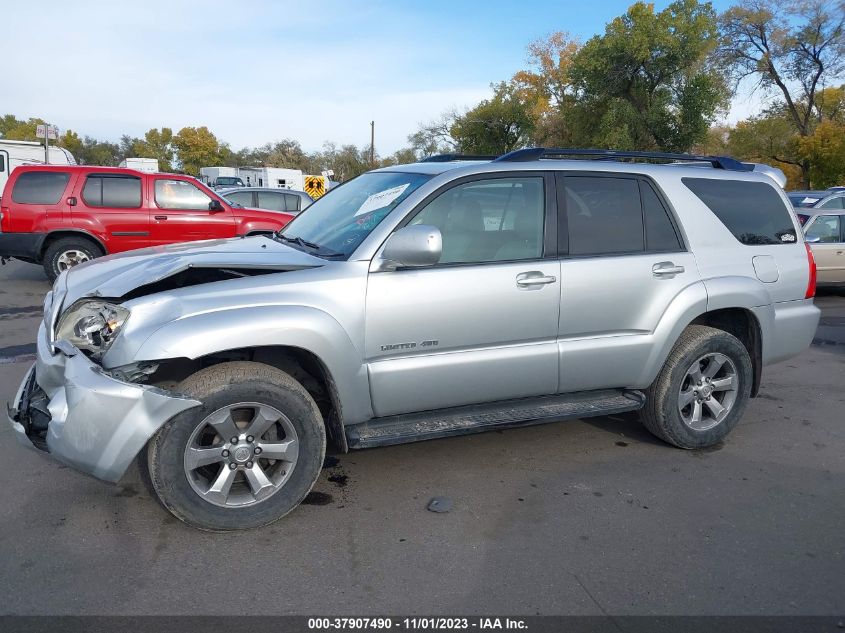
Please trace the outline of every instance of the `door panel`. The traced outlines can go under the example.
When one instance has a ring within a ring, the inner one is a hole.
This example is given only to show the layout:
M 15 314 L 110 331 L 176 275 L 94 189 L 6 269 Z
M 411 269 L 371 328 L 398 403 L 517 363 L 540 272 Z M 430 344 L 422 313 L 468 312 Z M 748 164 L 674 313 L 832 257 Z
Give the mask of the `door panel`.
M 663 253 L 613 257 L 563 260 L 561 269 L 562 287 L 559 352 L 560 356 L 560 392 L 568 392 L 589 389 L 631 387 L 640 375 L 652 350 L 652 334 L 673 299 L 688 286 L 700 282 L 694 256 L 689 253 Z M 685 272 L 672 275 L 655 275 L 653 267 L 664 262 L 683 267 Z
M 73 226 L 104 237 L 109 253 L 120 252 L 150 246 L 149 212 L 143 201 L 143 184 L 141 178 L 92 173 L 80 179 L 75 194 L 77 205 L 70 207 Z
M 211 211 L 208 205 L 213 199 L 189 181 L 164 178 L 151 178 L 151 235 L 153 245 L 159 245 L 198 240 L 235 237 L 235 220 L 227 205 L 223 210 Z
M 552 260 L 532 261 L 372 273 L 369 278 L 367 296 L 365 344 L 374 410 L 377 417 L 460 405 L 555 393 L 558 379 L 556 340 L 560 297 L 560 263 Z M 555 282 L 522 287 L 517 284 L 517 276 L 532 272 L 556 278 Z
M 444 244 L 439 265 L 429 268 L 370 273 L 368 282 L 365 345 L 375 415 L 381 416 L 555 393 L 558 382 L 557 334 L 560 299 L 560 262 L 543 256 L 554 251 L 554 242 L 547 239 L 555 234 L 553 182 L 543 174 L 502 174 L 460 180 L 437 195 L 410 219 L 410 224 L 435 226 L 440 230 Z

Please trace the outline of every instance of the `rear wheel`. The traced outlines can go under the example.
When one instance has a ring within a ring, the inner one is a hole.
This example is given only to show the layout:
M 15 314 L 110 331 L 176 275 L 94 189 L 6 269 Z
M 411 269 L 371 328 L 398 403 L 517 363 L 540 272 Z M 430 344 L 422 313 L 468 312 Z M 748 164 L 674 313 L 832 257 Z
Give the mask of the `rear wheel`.
M 213 366 L 198 372 L 181 383 L 176 389 L 201 401 L 203 406 L 180 413 L 162 427 L 149 443 L 148 464 L 153 488 L 164 506 L 179 519 L 197 528 L 218 531 L 258 527 L 275 521 L 294 509 L 310 490 L 319 475 L 325 452 L 325 432 L 321 414 L 310 394 L 292 377 L 278 369 L 255 362 L 233 362 Z
M 735 427 L 742 415 L 749 398 L 753 373 L 751 359 L 746 348 L 737 338 L 726 332 L 710 327 L 694 325 L 687 328 L 675 345 L 661 372 L 646 392 L 647 402 L 641 413 L 642 422 L 654 435 L 678 447 L 691 449 L 708 447 L 718 443 Z
M 63 271 L 90 260 L 103 255 L 102 249 L 92 240 L 82 237 L 65 237 L 56 240 L 50 244 L 44 252 L 43 261 L 44 270 L 51 282 L 55 280 Z

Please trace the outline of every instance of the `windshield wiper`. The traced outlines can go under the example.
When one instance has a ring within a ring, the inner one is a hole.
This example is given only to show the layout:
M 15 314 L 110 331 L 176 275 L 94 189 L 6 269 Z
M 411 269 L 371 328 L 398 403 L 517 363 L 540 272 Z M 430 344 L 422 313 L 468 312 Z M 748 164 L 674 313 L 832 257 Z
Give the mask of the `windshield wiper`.
M 274 234 L 280 239 L 286 242 L 291 243 L 297 244 L 304 248 L 309 248 L 315 250 L 319 250 L 321 247 L 317 244 L 307 241 L 300 237 L 291 238 L 279 233 Z
M 313 249 L 316 255 L 330 259 L 345 257 L 344 253 L 334 251 L 315 243 L 305 240 L 300 237 L 291 238 L 278 232 L 273 235 L 286 242 L 296 244 L 303 248 Z

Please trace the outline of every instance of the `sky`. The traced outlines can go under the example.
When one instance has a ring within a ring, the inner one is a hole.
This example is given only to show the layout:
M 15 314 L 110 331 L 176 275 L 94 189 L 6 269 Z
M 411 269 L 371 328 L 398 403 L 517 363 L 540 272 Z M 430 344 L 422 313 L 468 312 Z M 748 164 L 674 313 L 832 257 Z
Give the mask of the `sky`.
M 384 157 L 405 146 L 408 135 L 449 108 L 465 109 L 490 95 L 490 83 L 506 79 L 526 66 L 526 44 L 561 29 L 583 40 L 603 31 L 605 23 L 626 10 L 629 0 L 592 0 L 588 3 L 559 0 L 452 0 L 321 2 L 245 0 L 237 2 L 163 0 L 57 1 L 6 2 L 2 12 L 5 63 L 0 74 L 0 114 L 43 118 L 63 129 L 113 142 L 123 134 L 139 136 L 152 127 L 206 126 L 235 150 L 285 138 L 297 139 L 306 151 L 318 150 L 325 141 L 369 145 L 370 121 L 375 121 L 376 149 Z M 759 109 L 759 94 L 737 98 L 727 119 L 736 121 Z M 717 11 L 728 7 L 730 0 L 715 0 Z M 656 8 L 666 7 L 668 0 L 657 0 Z

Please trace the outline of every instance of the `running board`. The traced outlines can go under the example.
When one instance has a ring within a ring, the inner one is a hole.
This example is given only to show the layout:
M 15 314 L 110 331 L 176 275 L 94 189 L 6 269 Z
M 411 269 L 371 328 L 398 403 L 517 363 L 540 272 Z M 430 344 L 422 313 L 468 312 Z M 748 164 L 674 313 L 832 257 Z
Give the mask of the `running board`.
M 642 392 L 634 390 L 601 390 L 505 401 L 378 418 L 346 428 L 348 447 L 357 449 L 398 444 L 519 426 L 539 424 L 562 420 L 614 414 L 641 409 L 645 402 L 645 397 Z

